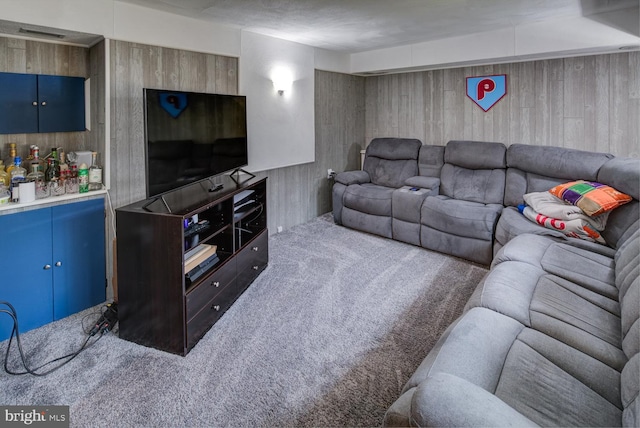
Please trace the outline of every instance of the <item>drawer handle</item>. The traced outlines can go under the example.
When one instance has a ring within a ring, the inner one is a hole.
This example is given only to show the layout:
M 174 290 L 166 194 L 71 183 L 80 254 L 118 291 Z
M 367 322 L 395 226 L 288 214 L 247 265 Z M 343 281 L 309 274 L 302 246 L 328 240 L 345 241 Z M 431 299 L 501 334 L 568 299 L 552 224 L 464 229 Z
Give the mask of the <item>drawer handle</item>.
M 45 264 L 43 268 L 44 270 L 48 270 L 51 269 L 51 265 L 49 264 Z
M 257 266 L 253 266 L 252 269 L 256 271 L 259 269 L 259 266 L 255 265 Z
M 55 264 L 56 267 L 60 267 L 62 265 L 61 261 L 57 261 Z
M 217 281 L 213 282 L 210 284 L 214 286 L 217 288 L 220 286 L 220 283 Z
M 220 306 L 218 305 L 212 305 L 211 309 L 216 310 L 214 311 L 218 311 L 220 310 Z
M 253 248 L 252 246 L 252 250 L 255 252 L 256 252 L 260 249 L 259 248 L 258 246 L 254 246 Z

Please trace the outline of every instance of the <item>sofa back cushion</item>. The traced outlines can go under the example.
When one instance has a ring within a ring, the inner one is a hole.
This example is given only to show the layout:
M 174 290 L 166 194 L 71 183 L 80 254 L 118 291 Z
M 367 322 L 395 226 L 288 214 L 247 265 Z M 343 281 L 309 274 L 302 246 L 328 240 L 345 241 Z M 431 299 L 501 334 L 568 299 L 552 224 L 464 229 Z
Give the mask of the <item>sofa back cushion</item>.
M 416 139 L 392 138 L 376 138 L 371 141 L 367 148 L 363 165 L 363 170 L 369 174 L 372 183 L 378 185 L 387 187 L 398 188 L 402 187 L 406 179 L 418 175 L 418 159 L 420 148 L 422 145 L 421 141 Z
M 638 201 L 640 198 L 640 159 L 634 158 L 613 158 L 605 163 L 598 172 L 597 181 L 608 185 L 634 198 L 634 200 L 612 211 L 608 217 L 606 229 L 601 233 L 608 244 L 614 248 L 618 248 L 622 245 L 624 241 L 623 237 L 638 218 L 640 218 L 640 204 Z M 637 224 L 635 227 L 637 231 Z
M 504 199 L 504 206 L 516 206 L 523 203 L 523 195 L 527 193 L 545 191 L 559 184 L 574 180 L 597 181 L 598 173 L 601 167 L 614 156 L 610 154 L 590 152 L 549 146 L 538 146 L 519 144 L 512 144 L 507 150 L 506 160 L 508 166 Z
M 420 149 L 418 163 L 419 173 L 421 176 L 434 177 L 439 178 L 441 174 L 441 170 L 444 164 L 444 158 L 445 146 L 435 145 L 423 145 Z
M 621 324 L 623 341 L 622 346 L 624 352 L 629 358 L 640 351 L 640 264 L 640 220 L 636 220 L 632 227 L 636 229 L 624 242 L 617 251 L 614 258 L 615 262 L 615 283 L 619 293 L 619 299 L 621 310 Z
M 445 163 L 441 171 L 441 182 L 440 193 L 451 198 L 487 204 L 502 204 L 504 196 L 506 157 L 506 147 L 500 143 L 465 141 L 450 141 L 445 148 L 444 159 Z

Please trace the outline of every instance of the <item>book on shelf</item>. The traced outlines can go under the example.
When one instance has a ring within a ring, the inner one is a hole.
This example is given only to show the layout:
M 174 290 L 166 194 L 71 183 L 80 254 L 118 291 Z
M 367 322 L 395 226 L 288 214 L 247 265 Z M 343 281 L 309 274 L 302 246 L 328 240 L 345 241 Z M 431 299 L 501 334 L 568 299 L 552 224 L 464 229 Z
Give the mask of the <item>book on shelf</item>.
M 219 258 L 217 254 L 213 254 L 203 262 L 193 268 L 184 275 L 188 285 L 194 282 L 208 271 L 213 267 L 219 263 Z
M 206 251 L 207 247 L 208 247 L 207 244 L 200 244 L 196 246 L 195 246 L 184 252 L 184 261 L 186 261 L 193 256 L 194 256 L 204 251 Z
M 197 266 L 211 257 L 211 256 L 216 254 L 217 246 L 215 245 L 203 244 L 199 245 L 204 246 L 203 250 L 197 252 L 189 257 L 185 262 L 185 273 L 188 272 Z

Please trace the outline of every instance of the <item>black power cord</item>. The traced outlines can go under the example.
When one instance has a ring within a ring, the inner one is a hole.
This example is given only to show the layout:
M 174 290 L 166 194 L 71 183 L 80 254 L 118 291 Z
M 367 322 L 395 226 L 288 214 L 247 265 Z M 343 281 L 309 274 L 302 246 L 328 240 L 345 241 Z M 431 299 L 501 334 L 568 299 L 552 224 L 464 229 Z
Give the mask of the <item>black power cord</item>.
M 0 305 L 4 305 L 10 309 L 0 309 L 0 313 L 6 313 L 13 319 L 13 329 L 7 347 L 4 363 L 4 368 L 7 373 L 13 375 L 19 375 L 30 374 L 36 376 L 45 376 L 57 370 L 71 361 L 83 351 L 94 345 L 102 336 L 112 330 L 118 320 L 117 315 L 117 303 L 109 304 L 92 329 L 88 332 L 88 336 L 78 350 L 63 356 L 54 359 L 34 368 L 30 368 L 27 363 L 23 349 L 19 332 L 17 312 L 13 306 L 8 302 L 4 301 L 0 301 Z M 22 364 L 26 371 L 13 371 L 9 369 L 8 364 L 9 355 L 14 336 L 15 336 Z M 63 361 L 60 364 L 44 372 L 38 371 L 53 363 L 59 361 Z M 99 332 L 100 334 L 94 341 L 89 340 Z

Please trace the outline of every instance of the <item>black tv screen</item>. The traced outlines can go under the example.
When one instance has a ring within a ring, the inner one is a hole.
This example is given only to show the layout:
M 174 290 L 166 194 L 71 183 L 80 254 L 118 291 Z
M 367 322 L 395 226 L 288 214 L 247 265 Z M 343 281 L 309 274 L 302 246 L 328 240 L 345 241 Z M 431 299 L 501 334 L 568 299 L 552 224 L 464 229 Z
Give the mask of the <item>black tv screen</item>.
M 228 95 L 162 90 L 144 88 L 145 104 L 146 172 L 147 197 L 155 196 L 247 165 L 246 96 Z

